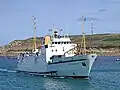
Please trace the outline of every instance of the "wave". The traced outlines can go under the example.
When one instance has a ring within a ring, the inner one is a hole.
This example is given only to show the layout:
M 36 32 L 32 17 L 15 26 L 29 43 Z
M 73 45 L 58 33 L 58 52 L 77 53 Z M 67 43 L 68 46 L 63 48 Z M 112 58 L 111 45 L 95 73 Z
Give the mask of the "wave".
M 120 72 L 120 69 L 93 69 L 92 72 Z
M 17 71 L 5 69 L 0 68 L 0 72 L 12 72 L 13 73 Z

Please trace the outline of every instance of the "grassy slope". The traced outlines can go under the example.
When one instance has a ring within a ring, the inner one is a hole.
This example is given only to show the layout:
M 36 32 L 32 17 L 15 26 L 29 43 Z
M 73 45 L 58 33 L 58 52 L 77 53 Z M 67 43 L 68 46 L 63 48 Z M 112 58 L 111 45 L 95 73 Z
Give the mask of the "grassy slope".
M 86 42 L 87 46 L 88 46 L 92 47 L 90 46 L 101 48 L 115 48 L 120 47 L 120 34 L 96 34 L 92 36 L 90 35 L 86 35 Z M 4 50 L 3 48 L 1 49 L 0 50 L 2 52 L 6 52 L 19 51 L 23 51 L 27 49 L 29 50 L 33 49 L 33 38 L 27 38 L 29 39 L 21 40 L 15 40 L 10 43 L 9 44 L 4 46 Z M 70 35 L 72 36 L 68 36 L 71 38 L 72 42 L 76 43 L 80 43 L 81 41 L 82 36 L 78 35 Z M 37 37 L 37 46 L 40 46 L 42 38 L 41 37 Z

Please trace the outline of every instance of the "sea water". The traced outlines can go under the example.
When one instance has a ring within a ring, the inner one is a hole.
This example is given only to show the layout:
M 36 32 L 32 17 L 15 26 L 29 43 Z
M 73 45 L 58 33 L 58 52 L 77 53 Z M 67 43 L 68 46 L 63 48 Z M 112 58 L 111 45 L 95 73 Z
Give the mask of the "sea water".
M 98 58 L 95 62 L 92 68 L 89 79 L 79 79 L 65 78 L 54 78 L 46 77 L 36 76 L 32 76 L 24 74 L 17 74 L 15 70 L 15 69 L 17 65 L 17 59 L 12 57 L 0 57 L 0 90 L 120 90 L 120 61 L 116 59 L 120 58 L 120 57 L 115 57 L 109 56 L 105 57 L 101 56 L 103 57 L 98 57 Z

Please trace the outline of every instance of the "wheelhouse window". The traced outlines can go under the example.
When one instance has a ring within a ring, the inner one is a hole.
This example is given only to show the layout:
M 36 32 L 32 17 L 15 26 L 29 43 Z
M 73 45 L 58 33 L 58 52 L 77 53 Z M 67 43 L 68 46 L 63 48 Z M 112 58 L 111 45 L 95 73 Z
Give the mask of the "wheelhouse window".
M 65 42 L 68 44 L 69 44 L 69 42 Z
M 66 42 L 63 43 L 66 44 Z
M 52 44 L 55 44 L 53 41 Z
M 67 41 L 69 42 L 52 42 L 52 44 L 71 44 L 71 42 Z
M 61 42 L 58 42 L 59 45 Z
M 54 43 L 57 44 L 57 42 Z

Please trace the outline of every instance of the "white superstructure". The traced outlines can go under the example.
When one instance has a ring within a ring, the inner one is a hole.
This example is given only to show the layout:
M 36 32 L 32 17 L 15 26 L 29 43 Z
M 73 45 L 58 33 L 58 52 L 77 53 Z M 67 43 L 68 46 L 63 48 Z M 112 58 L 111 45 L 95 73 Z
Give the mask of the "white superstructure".
M 89 76 L 91 69 L 92 66 L 94 61 L 97 57 L 97 55 L 95 54 L 89 54 L 85 53 L 85 52 L 80 54 L 76 54 L 77 51 L 76 46 L 77 48 L 77 44 L 72 43 L 69 37 L 60 36 L 57 31 L 54 31 L 54 34 L 50 36 L 49 35 L 45 36 L 44 41 L 43 39 L 43 44 L 40 49 L 33 53 L 26 53 L 28 54 L 23 53 L 20 55 L 19 60 L 18 66 L 17 69 L 18 72 L 27 72 L 31 74 L 39 75 L 43 75 L 59 77 L 78 77 L 85 78 Z

